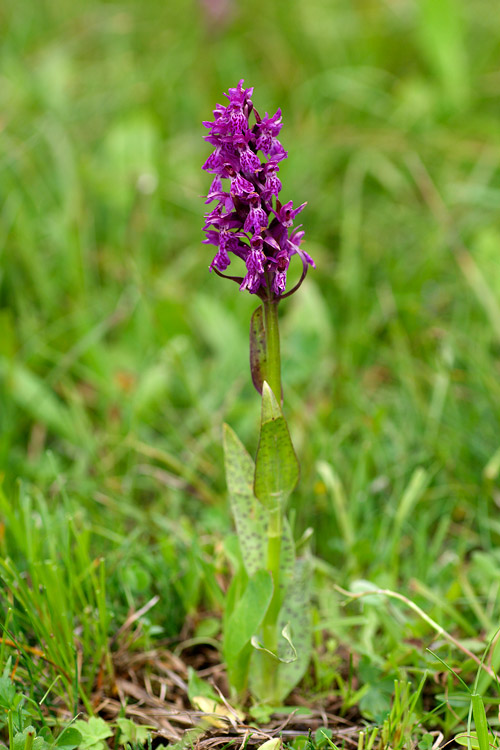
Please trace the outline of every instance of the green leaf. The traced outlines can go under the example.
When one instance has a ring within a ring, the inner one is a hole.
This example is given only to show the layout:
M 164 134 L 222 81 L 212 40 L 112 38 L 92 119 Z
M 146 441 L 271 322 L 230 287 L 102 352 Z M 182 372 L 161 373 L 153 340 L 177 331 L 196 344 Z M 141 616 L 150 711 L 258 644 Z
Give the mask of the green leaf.
M 259 627 L 265 615 L 272 597 L 273 589 L 272 576 L 268 571 L 260 570 L 253 577 L 249 579 L 245 592 L 236 605 L 232 614 L 227 623 L 227 627 L 224 639 L 224 649 L 225 655 L 231 658 L 237 657 L 244 646 L 248 643 Z
M 89 721 L 78 720 L 74 722 L 74 726 L 81 735 L 81 742 L 79 746 L 80 750 L 106 750 L 107 746 L 105 740 L 113 735 L 113 733 L 110 727 L 102 718 L 92 717 L 87 720 Z
M 280 554 L 280 593 L 281 601 L 284 600 L 293 581 L 295 560 L 295 545 L 291 528 L 288 520 L 284 517 L 282 527 L 282 532 Z
M 231 507 L 236 526 L 242 556 L 246 571 L 250 577 L 260 569 L 264 568 L 267 536 L 267 512 L 256 499 L 253 492 L 254 466 L 252 459 L 232 429 L 225 423 L 223 435 L 223 440 L 226 480 L 230 499 Z
M 359 700 L 359 707 L 364 717 L 378 723 L 382 723 L 386 719 L 390 712 L 393 692 L 394 692 L 394 680 L 390 678 L 380 679 L 376 682 L 367 685 L 366 691 Z
M 252 656 L 253 652 L 251 643 L 247 643 L 239 653 L 238 657 L 230 661 L 226 660 L 227 674 L 229 682 L 232 688 L 237 694 L 241 695 L 246 691 L 248 683 L 248 679 Z
M 298 657 L 297 651 L 294 644 L 292 640 L 290 624 L 288 621 L 287 623 L 283 628 L 281 632 L 282 638 L 286 641 L 289 652 L 289 655 L 280 656 L 280 661 L 283 663 L 291 663 L 296 661 Z
M 281 747 L 282 741 L 280 737 L 276 737 L 268 740 L 263 743 L 263 744 L 259 746 L 259 750 L 277 750 Z
M 42 737 L 46 743 L 52 747 L 55 743 L 53 735 L 49 727 L 47 726 L 42 726 L 38 732 L 38 736 Z
M 308 559 L 299 559 L 295 563 L 293 578 L 279 616 L 278 627 L 283 637 L 279 644 L 278 654 L 281 661 L 278 671 L 278 693 L 283 700 L 303 677 L 309 665 L 312 649 L 312 627 L 310 609 L 311 566 Z
M 237 691 L 243 690 L 246 684 L 248 665 L 251 652 L 248 645 L 261 624 L 271 601 L 273 592 L 272 576 L 268 571 L 260 570 L 249 580 L 245 592 L 239 600 L 227 621 L 224 636 L 223 652 L 227 666 L 230 682 Z
M 281 635 L 288 645 L 290 652 L 284 656 L 280 656 L 279 654 L 272 651 L 264 646 L 257 636 L 252 636 L 250 643 L 255 650 L 266 654 L 278 663 L 283 663 L 287 664 L 296 661 L 297 657 L 297 653 L 291 638 L 289 623 L 282 630 Z
M 202 696 L 215 701 L 218 702 L 218 697 L 212 686 L 207 682 L 200 678 L 192 667 L 188 667 L 188 697 L 191 703 L 195 697 Z
M 226 424 L 223 425 L 223 442 L 225 465 L 226 480 L 230 494 L 247 495 L 248 493 L 252 494 L 252 487 L 254 468 L 253 462 L 251 458 L 243 445 L 232 429 Z
M 256 636 L 251 637 L 251 644 L 252 648 L 259 652 L 259 655 L 264 654 L 271 658 L 274 662 L 279 662 L 278 654 L 265 647 L 261 640 Z M 263 668 L 261 663 L 259 667 L 259 670 Z M 254 658 L 254 664 L 256 664 L 256 660 Z M 258 691 L 254 691 L 258 695 Z
M 260 395 L 262 393 L 267 365 L 266 335 L 264 321 L 264 313 L 263 306 L 259 306 L 254 312 L 251 319 L 250 332 L 250 366 L 252 381 L 254 386 Z
M 419 750 L 431 750 L 434 743 L 435 739 L 434 735 L 430 733 L 425 733 L 422 737 L 418 743 L 417 746 Z
M 282 410 L 272 390 L 266 381 L 263 385 L 262 403 L 261 410 L 261 423 L 263 423 L 283 417 Z
M 278 654 L 273 653 L 264 647 L 259 638 L 253 637 L 251 641 L 254 650 L 249 669 L 249 676 L 252 693 L 260 699 L 267 699 L 268 683 L 265 673 L 270 667 L 269 658 L 276 660 L 277 682 L 273 697 L 274 701 L 282 702 L 302 678 L 309 665 L 312 649 L 312 628 L 310 612 L 310 594 L 311 568 L 309 560 L 296 560 L 293 577 L 288 595 L 280 612 L 277 626 L 281 636 L 278 646 Z
M 16 690 L 15 686 L 9 677 L 0 677 L 0 708 L 3 708 L 7 710 L 14 708 L 14 702 L 16 695 Z
M 151 730 L 155 728 L 153 726 L 137 725 L 131 720 L 123 717 L 117 719 L 117 723 L 120 733 L 119 744 L 123 746 L 127 743 L 133 745 L 145 745 Z
M 471 695 L 472 708 L 474 721 L 477 734 L 478 743 L 480 750 L 489 750 L 489 741 L 488 726 L 484 704 L 481 695 L 475 693 Z
M 226 592 L 224 606 L 223 632 L 225 632 L 227 623 L 235 608 L 238 602 L 243 595 L 248 583 L 248 576 L 243 565 L 241 565 L 236 571 Z
M 287 425 L 276 399 L 266 381 L 263 386 L 262 403 L 262 419 L 260 437 L 256 461 L 254 488 L 256 497 L 270 510 L 278 509 L 282 510 L 287 499 L 297 484 L 299 477 L 299 466 L 290 437 Z
M 480 743 L 477 732 L 471 732 L 470 734 L 466 733 L 460 734 L 455 736 L 454 740 L 458 745 L 462 746 L 469 747 L 473 750 L 482 750 L 482 746 Z M 496 738 L 493 734 L 488 734 L 488 748 L 494 748 L 495 746 Z
M 48 750 L 48 746 L 45 740 L 40 736 L 36 737 L 36 732 L 33 726 L 27 726 L 23 731 L 15 734 L 13 744 L 13 750 L 24 750 L 27 748 L 31 748 L 31 750 Z
M 53 745 L 60 750 L 73 750 L 81 744 L 82 740 L 80 732 L 72 726 L 68 726 L 60 733 Z

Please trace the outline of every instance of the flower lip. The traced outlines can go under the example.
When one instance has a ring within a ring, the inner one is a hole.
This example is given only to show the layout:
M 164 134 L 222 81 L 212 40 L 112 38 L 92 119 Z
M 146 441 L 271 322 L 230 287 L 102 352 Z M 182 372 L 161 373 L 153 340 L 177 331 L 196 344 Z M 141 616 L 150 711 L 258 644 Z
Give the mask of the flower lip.
M 251 241 L 250 241 L 252 249 L 262 251 L 263 245 L 263 239 L 261 235 L 259 234 L 255 234 L 251 239 Z
M 277 259 L 277 267 L 280 272 L 284 271 L 288 268 L 289 262 L 289 258 L 285 255 Z

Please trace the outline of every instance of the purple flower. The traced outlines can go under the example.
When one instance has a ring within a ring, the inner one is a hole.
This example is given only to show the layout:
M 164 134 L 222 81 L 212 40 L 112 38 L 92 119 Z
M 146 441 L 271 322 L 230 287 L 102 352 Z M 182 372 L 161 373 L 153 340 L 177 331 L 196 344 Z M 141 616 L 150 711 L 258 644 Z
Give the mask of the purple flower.
M 274 277 L 272 283 L 272 288 L 276 295 L 280 295 L 284 293 L 286 284 L 286 273 L 289 265 L 290 259 L 289 255 L 286 249 L 280 249 L 276 254 L 276 255 L 273 259 L 275 267 Z
M 234 195 L 243 197 L 254 191 L 254 187 L 252 183 L 244 177 L 227 162 L 224 166 L 224 176 L 228 177 L 231 181 L 231 191 Z
M 294 209 L 292 201 L 282 204 L 278 198 L 282 185 L 278 175 L 280 162 L 288 156 L 278 138 L 283 123 L 280 109 L 272 116 L 260 117 L 252 102 L 253 88 L 245 88 L 241 79 L 235 88 L 230 88 L 226 95 L 227 105 L 216 104 L 214 119 L 203 123 L 209 132 L 204 139 L 215 148 L 203 166 L 204 170 L 215 175 L 206 199 L 207 204 L 217 201 L 217 205 L 205 214 L 205 243 L 215 245 L 218 249 L 209 269 L 221 274 L 230 265 L 233 255 L 244 260 L 246 271 L 244 277 L 228 276 L 240 284 L 240 288 L 263 297 L 280 297 L 286 294 L 287 272 L 292 255 L 299 255 L 303 265 L 303 273 L 300 281 L 289 294 L 296 290 L 305 276 L 308 266 L 315 266 L 309 255 L 299 247 L 305 232 L 293 228 L 294 217 L 305 207 L 305 203 Z M 251 115 L 255 121 L 250 123 Z
M 243 108 L 247 103 L 251 103 L 250 98 L 253 92 L 253 88 L 243 89 L 243 79 L 241 79 L 235 88 L 229 88 L 228 94 L 224 94 L 229 100 L 229 107 L 239 107 Z
M 252 293 L 256 293 L 263 283 L 265 286 L 265 280 L 264 276 L 265 270 L 266 257 L 261 248 L 263 244 L 262 239 L 259 243 L 254 241 L 245 261 L 247 269 L 247 273 L 240 286 L 240 290 L 247 289 Z
M 202 168 L 207 171 L 217 174 L 220 174 L 220 167 L 222 166 L 222 162 L 219 148 L 208 157 Z
M 293 209 L 293 202 L 291 201 L 283 205 L 277 200 L 277 210 L 273 211 L 281 224 L 286 227 L 290 227 L 293 225 L 293 221 L 296 215 L 302 211 L 306 204 L 304 203 L 296 209 Z
M 213 244 L 218 246 L 218 250 L 210 266 L 210 271 L 215 267 L 220 271 L 224 271 L 229 266 L 230 262 L 228 252 L 237 252 L 239 242 L 237 237 L 223 226 L 220 230 L 207 230 L 207 236 L 203 243 Z
M 270 201 L 273 195 L 277 197 L 283 185 L 277 175 L 279 171 L 279 167 L 277 163 L 273 161 L 269 161 L 264 167 L 263 170 L 265 179 L 265 183 L 262 191 L 266 200 Z
M 281 119 L 281 109 L 278 109 L 276 113 L 271 119 L 266 111 L 265 117 L 258 121 L 255 127 L 256 135 L 256 144 L 258 149 L 268 156 L 275 145 L 282 126 Z M 282 148 L 281 144 L 278 145 Z
M 258 193 L 254 192 L 248 196 L 250 208 L 243 227 L 243 232 L 248 232 L 253 229 L 260 234 L 263 229 L 267 228 L 268 220 L 268 216 L 261 205 L 261 200 Z

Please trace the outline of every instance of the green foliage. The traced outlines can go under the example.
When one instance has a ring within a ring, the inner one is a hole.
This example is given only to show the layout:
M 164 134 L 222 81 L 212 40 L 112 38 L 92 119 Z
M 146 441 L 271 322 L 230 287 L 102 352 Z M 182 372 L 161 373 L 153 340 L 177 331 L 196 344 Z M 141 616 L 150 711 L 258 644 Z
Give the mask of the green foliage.
M 225 424 L 223 440 L 224 444 L 224 454 L 228 491 L 231 504 L 231 509 L 235 520 L 244 566 L 250 577 L 263 568 L 265 560 L 267 516 L 266 511 L 256 499 L 253 491 L 254 471 L 254 463 L 234 432 L 229 426 Z
M 279 666 L 277 680 L 278 685 L 277 693 L 282 701 L 300 681 L 308 668 L 311 657 L 312 647 L 311 588 L 311 562 L 307 559 L 297 559 L 294 565 L 292 579 L 288 587 L 278 619 L 278 630 L 282 633 L 288 628 L 291 636 L 285 643 L 280 641 L 278 653 L 282 661 Z
M 81 741 L 79 747 L 83 750 L 105 750 L 106 746 L 105 740 L 113 735 L 111 728 L 104 720 L 98 717 L 92 717 L 85 721 L 79 720 L 75 721 L 75 727 L 81 736 Z
M 107 739 L 115 737 L 115 747 L 133 747 L 144 746 L 151 741 L 150 731 L 153 727 L 137 725 L 132 721 L 123 717 L 117 719 L 116 726 L 106 722 L 101 718 L 92 717 L 87 720 L 76 720 L 65 726 L 55 737 L 47 724 L 37 731 L 30 723 L 22 728 L 12 725 L 8 750 L 105 750 L 108 746 Z
M 119 737 L 120 745 L 127 746 L 127 745 L 136 746 L 138 745 L 145 746 L 150 735 L 150 731 L 156 727 L 135 724 L 133 721 L 124 717 L 122 717 L 117 719 L 116 723 L 119 731 Z
M 473 750 L 482 750 L 485 748 L 498 748 L 498 736 L 491 734 L 483 735 L 480 740 L 478 732 L 472 732 L 465 734 L 456 735 L 454 739 L 459 746 L 464 746 Z
M 17 684 L 31 698 L 55 715 L 55 703 L 73 713 L 75 696 L 90 695 L 99 659 L 128 614 L 160 595 L 160 601 L 142 618 L 135 648 L 148 648 L 179 633 L 186 613 L 221 609 L 217 583 L 228 574 L 221 543 L 229 534 L 218 425 L 228 421 L 255 455 L 256 398 L 248 373 L 248 325 L 255 301 L 207 271 L 209 259 L 199 231 L 206 177 L 198 168 L 208 153 L 200 125 L 221 93 L 239 77 L 254 86 L 271 111 L 283 107 L 283 141 L 291 157 L 282 167 L 283 196 L 309 204 L 302 215 L 308 250 L 318 264 L 298 293 L 280 306 L 287 421 L 302 465 L 302 479 L 294 494 L 293 540 L 314 525 L 314 675 L 307 676 L 303 689 L 339 695 L 347 706 L 360 703 L 358 660 L 363 657 L 386 679 L 415 680 L 427 668 L 426 702 L 436 710 L 424 723 L 453 737 L 471 699 L 425 650 L 435 632 L 413 611 L 392 600 L 365 598 L 350 604 L 332 590 L 332 581 L 349 590 L 356 579 L 401 592 L 478 655 L 499 623 L 500 533 L 498 510 L 500 391 L 498 364 L 500 313 L 498 189 L 500 182 L 496 57 L 500 39 L 487 0 L 401 0 L 397 3 L 280 0 L 239 3 L 221 20 L 211 21 L 196 0 L 103 3 L 96 0 L 6 0 L 2 3 L 0 187 L 0 471 L 4 477 L 0 530 L 0 600 L 0 621 L 19 646 L 0 643 L 0 669 L 19 654 Z M 477 664 L 439 637 L 434 649 L 472 685 Z M 63 637 L 39 642 L 54 627 L 83 649 L 84 682 L 76 687 L 72 646 Z M 494 732 L 494 683 L 486 674 L 478 687 Z M 71 677 L 64 683 L 57 669 L 24 647 L 39 648 Z M 50 586 L 47 596 L 29 586 L 31 580 Z M 340 654 L 354 653 L 350 677 Z M 498 671 L 499 647 L 492 651 L 492 664 Z
M 109 723 L 98 717 L 92 717 L 86 720 L 76 720 L 72 722 L 55 732 L 43 721 L 43 716 L 39 715 L 43 725 L 38 729 L 28 721 L 33 718 L 29 711 L 16 709 L 10 707 L 7 712 L 7 722 L 9 726 L 9 743 L 8 750 L 105 750 L 108 746 L 107 739 L 115 737 L 115 747 L 143 746 L 150 742 L 150 731 L 153 727 L 142 725 L 137 725 L 129 719 L 122 717 L 118 718 L 115 725 Z M 20 705 L 25 702 L 25 697 L 17 693 Z M 0 743 L 0 747 L 6 747 Z
M 77 729 L 70 727 L 64 730 L 54 742 L 49 732 L 43 731 L 37 736 L 34 726 L 26 726 L 23 731 L 17 732 L 14 736 L 12 748 L 15 750 L 52 750 L 75 750 L 75 748 L 84 747 L 82 740 L 82 736 Z
M 264 320 L 264 309 L 261 304 L 252 314 L 250 328 L 250 370 L 253 384 L 258 392 L 262 394 L 263 385 L 266 377 L 267 369 L 266 334 Z
M 250 578 L 244 591 L 225 620 L 223 652 L 228 672 L 228 677 L 231 684 L 238 693 L 242 694 L 247 687 L 250 659 L 252 654 L 251 639 L 257 633 L 269 607 L 273 592 L 273 583 L 271 575 L 267 570 L 260 569 Z
M 252 695 L 273 705 L 281 703 L 303 676 L 309 664 L 311 652 L 310 582 L 311 570 L 310 561 L 295 559 L 295 546 L 290 525 L 284 515 L 286 501 L 296 485 L 299 477 L 299 467 L 283 414 L 268 383 L 264 380 L 262 386 L 261 430 L 255 465 L 231 428 L 224 426 L 224 453 L 228 488 L 240 544 L 242 562 L 250 578 L 245 583 L 238 569 L 229 590 L 224 621 L 224 655 L 231 685 L 241 696 L 249 684 Z
M 49 693 L 48 704 L 56 697 L 74 714 L 80 702 L 90 711 L 89 698 L 97 673 L 106 685 L 113 678 L 111 639 L 117 629 L 116 622 L 123 623 L 130 608 L 137 609 L 150 601 L 156 605 L 136 623 L 141 631 L 134 640 L 134 648 L 147 648 L 156 635 L 177 632 L 186 610 L 204 599 L 209 600 L 213 587 L 213 569 L 204 559 L 204 552 L 189 542 L 190 569 L 182 570 L 176 558 L 183 541 L 164 541 L 162 547 L 152 546 L 145 554 L 135 537 L 116 524 L 111 539 L 100 526 L 91 527 L 86 511 L 63 496 L 58 505 L 50 507 L 40 495 L 20 486 L 18 492 L 10 498 L 0 490 L 0 515 L 4 523 L 0 547 L 0 612 L 5 613 L 0 644 L 0 669 L 4 669 L 12 653 L 19 656 L 18 676 L 25 685 L 30 699 L 40 701 Z M 169 569 L 172 576 L 170 583 L 161 587 L 162 601 L 159 605 L 156 580 Z M 79 680 L 75 672 L 77 649 L 85 654 Z M 0 701 L 6 701 L 11 687 L 0 678 Z M 106 566 L 101 554 L 103 541 L 109 544 Z M 139 538 L 148 532 L 144 526 L 139 531 Z
M 211 685 L 199 677 L 191 667 L 188 670 L 188 696 L 190 701 L 193 702 L 196 697 L 204 697 L 213 701 L 217 701 L 217 694 Z
M 480 750 L 488 750 L 491 740 L 498 745 L 498 741 L 488 732 L 488 726 L 484 704 L 481 694 L 471 693 L 471 699 L 472 713 L 476 730 L 477 743 Z
M 72 723 L 56 732 L 52 731 L 46 723 L 38 705 L 33 701 L 29 699 L 18 689 L 9 675 L 10 660 L 8 660 L 0 680 L 0 733 L 3 728 L 7 729 L 9 750 L 74 750 L 81 746 L 82 736 Z M 35 729 L 34 723 L 42 725 L 40 729 Z M 0 747 L 4 747 L 0 742 Z
M 255 466 L 255 472 L 254 491 L 256 496 L 267 509 L 271 511 L 277 508 L 283 514 L 287 499 L 296 486 L 299 478 L 299 466 L 290 437 L 287 425 L 277 401 L 268 384 L 264 381 L 262 393 L 262 410 L 260 435 Z

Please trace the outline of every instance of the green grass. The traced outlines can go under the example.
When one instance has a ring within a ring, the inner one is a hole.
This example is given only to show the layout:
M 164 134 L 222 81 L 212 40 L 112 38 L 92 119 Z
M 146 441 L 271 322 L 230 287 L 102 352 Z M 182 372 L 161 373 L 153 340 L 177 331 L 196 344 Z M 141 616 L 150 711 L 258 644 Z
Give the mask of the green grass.
M 499 247 L 500 141 L 497 119 L 499 33 L 486 0 L 402 0 L 398 3 L 299 1 L 236 3 L 225 25 L 214 27 L 194 0 L 107 3 L 6 1 L 0 10 L 0 332 L 0 574 L 1 670 L 20 656 L 16 680 L 28 696 L 53 716 L 61 701 L 70 714 L 90 709 L 95 679 L 111 680 L 113 637 L 128 616 L 158 595 L 161 600 L 141 618 L 142 635 L 133 648 L 146 648 L 178 635 L 186 618 L 220 611 L 228 563 L 221 544 L 229 530 L 221 447 L 221 424 L 227 421 L 255 451 L 259 408 L 248 369 L 248 324 L 256 301 L 206 271 L 211 258 L 201 243 L 202 199 L 209 182 L 200 167 L 208 153 L 201 124 L 226 89 L 243 76 L 261 110 L 283 109 L 283 141 L 290 157 L 282 169 L 285 198 L 309 202 L 303 216 L 308 250 L 318 264 L 300 291 L 281 307 L 285 410 L 303 473 L 294 501 L 296 538 L 312 525 L 317 559 L 315 620 L 318 656 L 304 689 L 312 697 L 334 691 L 381 726 L 375 743 L 398 745 L 384 723 L 397 679 L 404 737 L 408 723 L 407 678 L 416 690 L 426 669 L 425 701 L 411 706 L 422 726 L 452 735 L 467 718 L 467 708 L 452 705 L 459 685 L 425 649 L 429 646 L 472 685 L 477 666 L 401 602 L 372 597 L 349 603 L 333 586 L 349 589 L 360 580 L 402 593 L 479 657 L 499 624 L 500 287 Z M 478 686 L 495 729 L 495 682 L 483 675 Z M 346 675 L 345 649 L 354 654 L 352 685 Z M 41 649 L 48 660 L 34 658 L 29 649 Z

